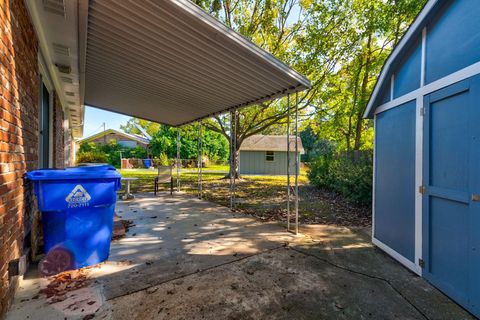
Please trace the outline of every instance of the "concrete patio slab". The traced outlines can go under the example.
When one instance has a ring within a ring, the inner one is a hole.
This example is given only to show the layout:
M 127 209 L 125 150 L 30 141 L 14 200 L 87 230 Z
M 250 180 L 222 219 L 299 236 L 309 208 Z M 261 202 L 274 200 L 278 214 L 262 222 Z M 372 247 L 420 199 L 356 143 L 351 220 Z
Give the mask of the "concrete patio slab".
M 33 269 L 22 281 L 7 319 L 202 319 L 363 319 L 472 319 L 469 314 L 427 283 L 372 246 L 368 230 L 315 225 L 302 227 L 302 235 L 295 236 L 276 223 L 263 223 L 239 213 L 232 213 L 226 208 L 182 194 L 153 196 L 147 193 L 129 201 L 119 201 L 116 212 L 133 223 L 125 238 L 112 242 L 109 261 L 83 271 L 87 276 L 86 284 L 80 289 L 67 292 L 58 302 L 38 292 L 51 283 L 51 279 L 39 278 Z

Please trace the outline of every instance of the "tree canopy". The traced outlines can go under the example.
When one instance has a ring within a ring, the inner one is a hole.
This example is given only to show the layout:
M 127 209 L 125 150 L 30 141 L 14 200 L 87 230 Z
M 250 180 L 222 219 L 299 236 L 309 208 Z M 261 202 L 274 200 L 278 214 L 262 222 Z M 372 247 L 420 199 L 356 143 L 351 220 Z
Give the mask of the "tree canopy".
M 191 0 L 224 23 L 309 78 L 313 87 L 299 95 L 299 109 L 304 128 L 309 124 L 318 137 L 334 142 L 339 150 L 353 150 L 368 149 L 372 147 L 373 129 L 370 121 L 361 118 L 377 77 L 386 58 L 427 0 L 209 0 Z M 237 126 L 237 147 L 250 135 L 271 131 L 277 133 L 286 133 L 285 125 L 286 117 L 286 98 L 263 103 L 240 110 Z M 210 129 L 222 133 L 225 137 L 229 138 L 228 117 L 219 116 L 205 123 Z
M 177 153 L 177 128 L 150 122 L 145 120 L 133 118 L 128 121 L 126 125 L 120 127 L 121 129 L 128 133 L 140 134 L 141 133 L 137 126 L 142 127 L 152 138 L 149 146 L 149 150 L 152 156 L 157 157 L 164 153 L 170 159 L 175 158 Z M 203 147 L 202 145 L 203 152 L 210 160 L 219 161 L 227 161 L 229 154 L 228 141 L 221 134 L 204 128 L 202 135 Z M 181 127 L 181 140 L 180 155 L 181 159 L 194 159 L 198 157 L 198 124 L 192 124 Z
M 389 54 L 427 0 L 191 0 L 206 11 L 262 48 L 266 50 L 310 79 L 312 87 L 298 95 L 301 131 L 308 127 L 308 136 L 323 141 L 321 144 L 340 151 L 371 149 L 373 142 L 373 127 L 371 121 L 363 119 L 362 115 L 382 66 Z M 238 110 L 238 120 L 235 124 L 237 149 L 247 137 L 256 134 L 286 134 L 287 98 L 282 98 Z M 204 146 L 213 157 L 225 160 L 228 156 L 228 143 L 230 139 L 230 115 L 220 115 L 204 121 L 205 127 Z M 153 137 L 152 150 L 175 156 L 175 129 L 136 119 L 138 123 Z M 182 159 L 196 156 L 196 124 L 182 127 Z M 125 126 L 125 131 L 139 133 L 131 123 Z

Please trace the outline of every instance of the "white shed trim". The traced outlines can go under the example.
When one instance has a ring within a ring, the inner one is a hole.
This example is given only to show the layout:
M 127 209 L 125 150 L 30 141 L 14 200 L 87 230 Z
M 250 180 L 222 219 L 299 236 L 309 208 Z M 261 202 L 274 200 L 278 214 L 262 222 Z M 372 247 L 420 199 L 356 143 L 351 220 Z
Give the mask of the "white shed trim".
M 380 96 L 383 83 L 389 79 L 389 76 L 392 70 L 393 65 L 397 59 L 407 48 L 413 38 L 418 35 L 425 24 L 428 17 L 434 7 L 438 4 L 444 2 L 444 0 L 429 0 L 415 20 L 389 56 L 383 67 L 374 89 L 370 98 L 363 116 L 365 118 L 371 117 L 373 116 L 372 112 Z
M 411 101 L 429 94 L 440 89 L 476 75 L 480 73 L 480 61 L 467 67 L 435 81 L 417 89 L 382 105 L 378 106 L 375 110 L 374 115 L 388 110 L 398 106 L 402 105 L 407 102 Z
M 374 237 L 372 239 L 372 243 L 400 262 L 403 265 L 409 269 L 413 272 L 419 275 L 421 275 L 422 271 L 420 267 L 409 260 L 399 253 L 394 250 L 390 247 Z

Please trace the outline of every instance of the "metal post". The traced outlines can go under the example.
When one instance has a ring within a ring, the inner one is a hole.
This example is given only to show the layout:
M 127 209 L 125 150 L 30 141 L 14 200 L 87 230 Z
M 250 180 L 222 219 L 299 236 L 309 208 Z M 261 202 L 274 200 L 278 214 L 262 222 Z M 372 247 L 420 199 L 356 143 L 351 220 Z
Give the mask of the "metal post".
M 176 176 L 177 182 L 177 192 L 180 192 L 180 170 L 181 162 L 180 158 L 181 142 L 180 138 L 181 130 L 180 128 L 181 127 L 177 128 L 177 146 L 176 165 L 176 170 L 177 178 Z
M 290 228 L 290 94 L 288 94 L 287 97 L 287 229 L 289 232 Z
M 299 226 L 298 227 L 299 219 L 299 200 L 298 187 L 299 165 L 298 144 L 298 92 L 296 93 L 295 110 L 295 234 L 298 234 Z
M 199 125 L 199 130 L 198 135 L 199 133 L 198 140 L 198 161 L 197 165 L 198 169 L 198 184 L 199 198 L 201 199 L 203 194 L 202 185 L 202 158 L 203 154 L 202 145 L 202 123 L 200 120 Z
M 237 140 L 237 111 L 235 108 L 234 113 L 234 128 L 233 133 L 234 131 L 233 140 L 233 208 L 235 211 L 236 205 L 236 176 L 238 167 L 237 160 L 237 150 L 236 146 Z
M 230 201 L 230 208 L 232 212 L 233 210 L 233 114 L 234 113 L 230 112 L 230 161 L 230 187 L 229 191 Z

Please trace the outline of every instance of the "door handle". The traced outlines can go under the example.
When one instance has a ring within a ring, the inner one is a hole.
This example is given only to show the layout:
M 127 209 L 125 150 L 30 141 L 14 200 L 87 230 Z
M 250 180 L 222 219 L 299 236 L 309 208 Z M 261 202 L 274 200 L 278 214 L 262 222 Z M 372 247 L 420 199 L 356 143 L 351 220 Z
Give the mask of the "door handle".
M 472 194 L 471 196 L 471 200 L 476 202 L 480 201 L 480 194 Z

